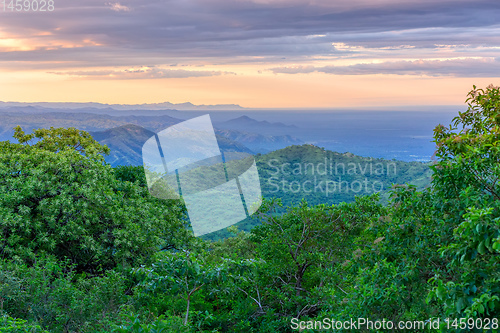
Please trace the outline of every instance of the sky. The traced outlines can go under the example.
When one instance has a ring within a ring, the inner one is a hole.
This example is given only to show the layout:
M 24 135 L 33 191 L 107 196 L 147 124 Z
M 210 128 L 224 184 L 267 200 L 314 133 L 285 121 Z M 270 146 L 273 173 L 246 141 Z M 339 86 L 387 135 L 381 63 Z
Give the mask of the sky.
M 427 105 L 462 105 L 473 86 L 500 85 L 500 0 L 193 0 L 125 0 L 121 1 L 93 0 L 49 0 L 45 12 L 34 10 L 36 3 L 40 6 L 45 0 L 28 0 L 34 6 L 20 11 L 7 0 L 0 2 L 0 101 L 31 102 L 95 102 L 115 104 L 134 104 L 163 102 L 205 104 L 236 104 L 250 108 L 351 108 Z

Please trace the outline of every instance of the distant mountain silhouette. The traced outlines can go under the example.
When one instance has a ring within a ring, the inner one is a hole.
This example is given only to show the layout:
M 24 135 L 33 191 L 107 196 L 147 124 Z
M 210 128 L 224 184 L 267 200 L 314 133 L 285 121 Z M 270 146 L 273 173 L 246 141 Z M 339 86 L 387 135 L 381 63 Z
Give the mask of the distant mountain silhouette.
M 202 111 L 211 110 L 240 110 L 244 108 L 236 104 L 197 105 L 195 105 L 189 102 L 176 104 L 168 102 L 156 103 L 134 104 L 114 104 L 92 103 L 76 103 L 72 102 L 68 103 L 62 102 L 57 103 L 45 102 L 23 103 L 25 102 L 4 102 L 0 101 L 0 108 L 32 106 L 45 108 L 66 109 L 93 108 L 101 109 L 124 110 L 198 110 Z
M 123 112 L 127 113 L 130 111 L 114 111 L 113 115 L 98 113 L 98 109 L 87 108 L 65 112 L 61 109 L 57 110 L 28 106 L 13 106 L 0 111 L 0 140 L 11 140 L 14 126 L 21 126 L 26 133 L 38 128 L 61 127 L 67 128 L 72 127 L 90 132 L 110 146 L 113 151 L 112 156 L 107 157 L 107 161 L 114 165 L 119 164 L 130 164 L 137 165 L 141 164 L 139 147 L 153 134 L 185 120 L 163 114 L 154 116 L 142 115 L 119 114 Z M 293 126 L 289 126 L 279 123 L 270 123 L 266 121 L 260 121 L 244 116 L 233 120 L 242 126 L 234 126 L 242 129 L 226 129 L 215 126 L 221 150 L 251 153 L 265 153 L 291 145 L 304 143 L 303 141 L 287 134 L 293 131 Z M 268 134 L 261 134 L 262 129 L 268 129 Z M 129 125 L 136 125 L 135 129 Z M 142 128 L 141 132 L 136 128 Z
M 105 158 L 107 162 L 114 166 L 121 165 L 142 165 L 142 147 L 147 140 L 156 133 L 139 126 L 131 124 L 121 126 L 102 131 L 89 132 L 99 143 L 107 145 L 111 151 L 110 155 Z M 242 144 L 219 135 L 216 135 L 220 148 L 222 152 L 241 152 L 252 154 L 254 153 Z
M 281 128 L 296 129 L 297 127 L 293 125 L 286 125 L 280 122 L 272 123 L 265 121 L 259 121 L 244 115 L 237 118 L 229 120 L 220 124 L 219 123 L 219 127 L 241 127 L 245 128 L 249 127 L 270 128 L 274 129 Z
M 107 162 L 114 166 L 119 165 L 142 165 L 142 147 L 149 138 L 155 134 L 155 133 L 136 125 L 129 124 L 103 131 L 91 132 L 90 133 L 99 143 L 107 145 L 111 151 L 110 155 L 105 157 Z
M 159 131 L 167 127 L 183 121 L 183 120 L 164 115 L 160 116 L 136 116 L 132 115 L 120 116 L 113 116 L 105 114 L 100 114 L 83 112 L 39 112 L 37 108 L 25 107 L 13 107 L 0 113 L 0 140 L 11 140 L 14 126 L 21 126 L 25 132 L 29 132 L 34 129 L 39 128 L 62 127 L 66 128 L 73 127 L 81 130 L 90 131 L 98 131 L 110 129 L 129 124 L 134 124 L 153 131 Z
M 216 129 L 216 134 L 241 143 L 256 153 L 265 153 L 292 145 L 296 145 L 303 144 L 303 141 L 290 135 L 268 136 L 260 134 L 234 130 L 226 129 Z

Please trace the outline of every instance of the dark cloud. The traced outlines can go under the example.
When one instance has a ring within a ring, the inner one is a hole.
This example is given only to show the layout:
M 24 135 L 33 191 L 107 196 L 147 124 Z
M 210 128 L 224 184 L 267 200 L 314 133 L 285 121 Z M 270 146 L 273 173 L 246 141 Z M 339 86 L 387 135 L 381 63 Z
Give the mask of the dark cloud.
M 241 58 L 244 62 L 253 61 L 251 57 L 264 57 L 263 61 L 279 62 L 283 60 L 300 62 L 314 57 L 366 57 L 371 55 L 362 50 L 337 48 L 331 43 L 343 43 L 368 49 L 384 49 L 388 53 L 402 45 L 409 45 L 418 49 L 438 50 L 441 44 L 467 45 L 457 50 L 465 56 L 488 52 L 482 56 L 498 56 L 498 50 L 491 47 L 500 47 L 500 2 L 496 0 L 416 0 L 346 0 L 330 1 L 284 0 L 159 0 L 139 1 L 70 0 L 72 1 L 57 1 L 54 12 L 36 13 L 0 13 L 1 24 L 0 34 L 22 38 L 24 42 L 32 46 L 31 50 L 4 49 L 0 46 L 0 66 L 4 68 L 79 68 L 97 66 L 140 66 L 145 63 L 159 65 L 205 59 L 214 63 L 231 61 Z M 378 50 L 377 57 L 386 58 L 383 50 Z M 417 51 L 406 51 L 407 56 Z
M 271 72 L 278 74 L 300 74 L 317 72 L 330 74 L 343 75 L 359 75 L 382 74 L 409 75 L 441 76 L 460 77 L 496 77 L 500 76 L 500 63 L 499 59 L 491 59 L 464 59 L 442 60 L 392 61 L 394 62 L 373 63 L 359 64 L 347 66 L 325 66 L 321 67 L 307 66 L 271 68 Z

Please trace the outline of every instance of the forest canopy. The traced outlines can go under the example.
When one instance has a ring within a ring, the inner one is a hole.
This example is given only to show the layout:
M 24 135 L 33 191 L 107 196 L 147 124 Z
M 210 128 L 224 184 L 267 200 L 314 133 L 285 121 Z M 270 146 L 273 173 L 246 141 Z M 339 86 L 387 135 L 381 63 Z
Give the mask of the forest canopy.
M 490 86 L 483 89 L 474 88 L 467 96 L 468 109 L 458 114 L 451 124 L 435 126 L 436 160 L 431 166 L 432 186 L 417 189 L 414 185 L 394 184 L 387 206 L 380 203 L 378 194 L 357 197 L 351 202 L 334 203 L 282 202 L 279 198 L 265 200 L 257 215 L 259 223 L 247 232 L 230 227 L 231 237 L 215 241 L 194 238 L 186 223 L 185 209 L 179 202 L 158 200 L 149 195 L 141 169 L 133 167 L 112 168 L 104 162 L 103 155 L 109 151 L 85 132 L 70 128 L 39 129 L 28 135 L 17 127 L 15 134 L 18 143 L 4 142 L 0 143 L 0 331 L 11 332 L 261 332 L 317 331 L 316 324 L 328 318 L 340 321 L 369 317 L 370 321 L 438 323 L 437 327 L 426 326 L 422 331 L 499 331 L 500 303 L 500 92 L 498 87 Z

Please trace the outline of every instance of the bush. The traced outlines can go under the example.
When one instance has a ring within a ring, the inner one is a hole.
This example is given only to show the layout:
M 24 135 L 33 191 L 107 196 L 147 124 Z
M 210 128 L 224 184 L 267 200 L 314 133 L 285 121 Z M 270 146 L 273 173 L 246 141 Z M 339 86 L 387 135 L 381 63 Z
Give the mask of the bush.
M 3 308 L 10 314 L 21 319 L 37 322 L 43 327 L 53 332 L 84 331 L 91 329 L 105 329 L 110 323 L 119 317 L 121 307 L 129 302 L 129 296 L 125 295 L 131 284 L 123 275 L 115 271 L 109 271 L 103 276 L 90 277 L 85 274 L 77 274 L 75 270 L 68 269 L 68 263 L 58 261 L 53 258 L 43 258 L 37 257 L 34 266 L 30 267 L 23 263 L 17 264 L 11 261 L 0 261 L 0 292 L 3 302 Z
M 6 314 L 2 314 L 0 318 L 0 333 L 49 333 L 43 329 L 38 325 L 30 324 L 26 321 L 18 318 L 13 318 Z

